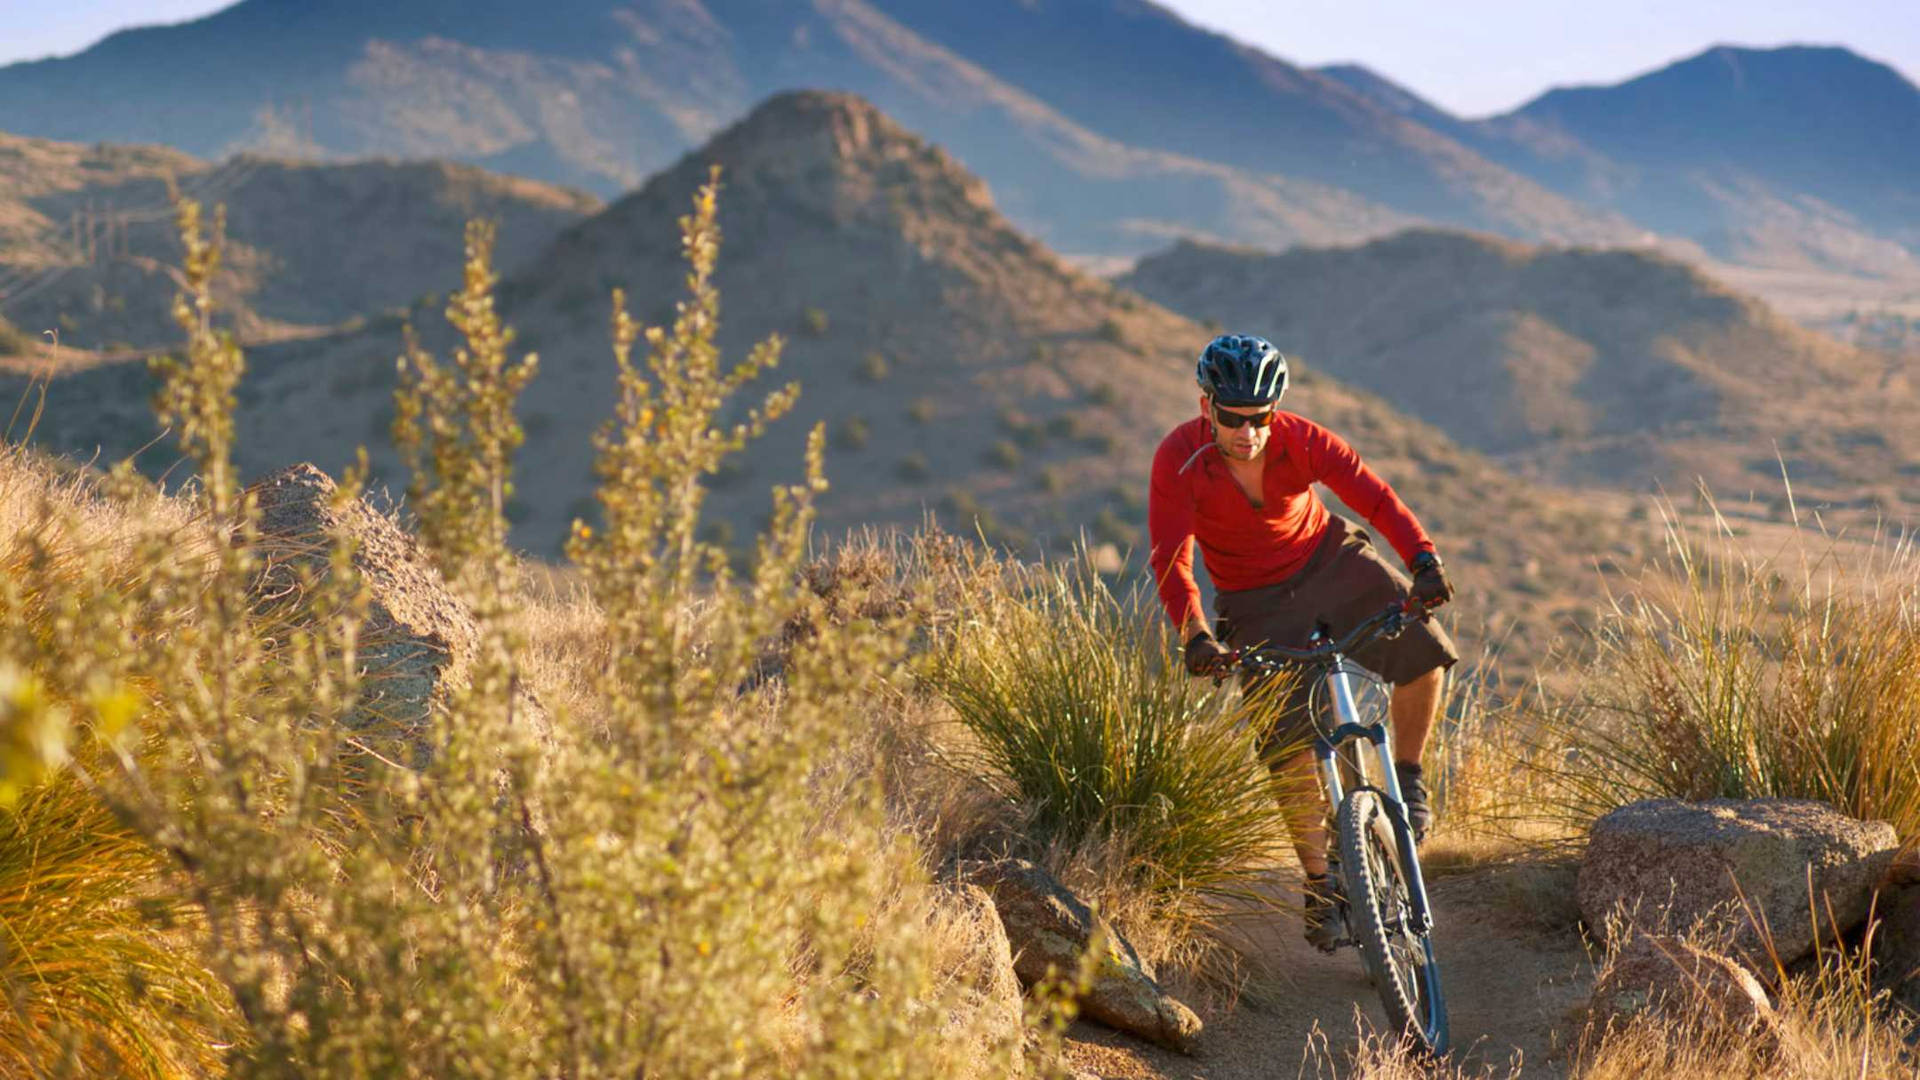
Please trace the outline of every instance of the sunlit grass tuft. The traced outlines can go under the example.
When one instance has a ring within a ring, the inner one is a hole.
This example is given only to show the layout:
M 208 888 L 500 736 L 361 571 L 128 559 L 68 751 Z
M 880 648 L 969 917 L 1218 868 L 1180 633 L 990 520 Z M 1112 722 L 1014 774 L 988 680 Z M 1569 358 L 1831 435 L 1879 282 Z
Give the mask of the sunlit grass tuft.
M 1177 669 L 1141 591 L 1119 596 L 1082 562 L 1060 567 L 1005 566 L 1003 582 L 984 605 L 952 628 L 933 668 L 932 682 L 977 741 L 969 765 L 1023 816 L 1025 837 L 1037 849 L 1119 849 L 1134 884 L 1153 895 L 1167 918 L 1204 919 L 1206 895 L 1246 893 L 1275 860 L 1286 836 L 1276 809 L 1276 783 L 1251 750 L 1251 730 L 1262 709 L 1226 704 L 1212 686 Z
M 1856 818 L 1891 820 L 1904 838 L 1920 834 L 1920 567 L 1906 541 L 1888 536 L 1857 540 L 1811 537 L 1805 547 L 1765 556 L 1740 545 L 1723 529 L 1711 532 L 1669 516 L 1667 557 L 1648 568 L 1640 584 L 1617 595 L 1593 637 L 1594 656 L 1575 695 L 1546 707 L 1541 720 L 1545 739 L 1532 760 L 1550 773 L 1560 817 L 1581 824 L 1613 807 L 1642 798 L 1797 797 L 1821 800 Z

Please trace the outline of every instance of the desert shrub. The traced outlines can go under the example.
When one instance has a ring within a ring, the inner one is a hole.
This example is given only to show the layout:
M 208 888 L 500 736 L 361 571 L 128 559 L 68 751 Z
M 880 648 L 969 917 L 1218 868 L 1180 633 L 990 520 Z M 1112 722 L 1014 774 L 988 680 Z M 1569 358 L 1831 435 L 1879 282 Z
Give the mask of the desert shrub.
M 1046 426 L 1033 419 L 1020 410 L 1009 408 L 1001 411 L 998 416 L 998 423 L 1002 430 L 1008 433 L 1019 446 L 1029 449 L 1037 448 L 1045 443 L 1049 433 Z
M 1115 847 L 1135 884 L 1151 893 L 1161 914 L 1171 920 L 1205 921 L 1203 894 L 1243 890 L 1272 861 L 1282 834 L 1272 778 L 1252 753 L 1247 732 L 1262 712 L 1258 702 L 1227 708 L 1207 681 L 1192 679 L 1169 662 L 1168 643 L 1143 591 L 1116 596 L 1083 561 L 1060 567 L 1005 565 L 1005 581 L 978 610 L 957 622 L 933 668 L 931 682 L 979 743 L 971 763 L 982 779 L 1025 817 L 1029 841 L 1038 847 Z
M 1705 536 L 1668 514 L 1667 553 L 1649 567 L 1637 585 L 1615 597 L 1592 634 L 1593 656 L 1572 697 L 1545 707 L 1542 727 L 1551 746 L 1537 759 L 1551 764 L 1567 817 L 1580 823 L 1618 804 L 1644 797 L 1800 797 L 1822 800 L 1855 817 L 1891 820 L 1905 837 L 1920 835 L 1920 595 L 1909 550 L 1901 544 L 1847 545 L 1801 532 L 1795 547 L 1775 556 L 1761 556 L 1722 529 Z
M 0 319 L 0 356 L 15 355 L 27 355 L 32 351 L 34 343 L 30 336 L 20 331 L 4 319 Z
M 72 727 L 32 739 L 34 766 L 76 778 L 158 853 L 199 917 L 188 936 L 240 1020 L 224 1064 L 242 1076 L 996 1076 L 1015 1071 L 1020 1032 L 981 1029 L 923 939 L 930 901 L 912 838 L 887 829 L 873 775 L 851 745 L 864 694 L 899 670 L 905 635 L 888 620 L 864 619 L 809 637 L 770 674 L 758 666 L 766 641 L 817 600 L 799 572 L 820 479 L 821 431 L 811 435 L 804 483 L 781 491 L 749 572 L 738 581 L 724 552 L 700 539 L 705 488 L 698 482 L 792 404 L 794 388 L 774 391 L 737 426 L 716 426 L 726 400 L 778 360 L 777 340 L 723 370 L 714 341 L 715 184 L 706 186 L 684 224 L 691 293 L 668 328 L 638 328 L 616 296 L 617 417 L 596 439 L 602 526 L 576 526 L 571 542 L 591 670 L 563 698 L 583 716 L 554 715 L 526 692 L 554 662 L 526 648 L 525 576 L 506 544 L 518 396 L 536 369 L 492 309 L 491 229 L 470 227 L 464 283 L 447 310 L 465 345 L 441 362 L 408 340 L 394 438 L 416 472 L 410 492 L 423 545 L 478 627 L 464 682 L 435 696 L 426 726 L 391 732 L 361 710 L 364 594 L 342 535 L 276 564 L 231 466 L 233 393 L 245 363 L 230 337 L 213 334 L 208 286 L 218 254 L 183 207 L 189 289 L 177 309 L 190 340 L 185 359 L 163 367 L 162 411 L 199 471 L 189 519 L 118 546 L 74 544 L 76 514 L 47 510 L 16 544 L 0 594 L 0 660 L 32 674 L 72 715 Z M 152 488 L 121 468 L 104 490 L 115 501 L 148 497 Z M 39 791 L 45 783 L 8 754 L 0 765 Z M 157 744 L 145 755 L 123 750 L 134 733 Z
M 931 474 L 930 462 L 924 453 L 916 451 L 910 453 L 901 459 L 896 471 L 901 478 L 910 482 L 920 482 L 926 480 Z
M 1096 331 L 1097 337 L 1102 341 L 1115 344 L 1119 344 L 1125 342 L 1125 330 L 1121 323 L 1116 319 L 1109 317 L 1102 321 Z
M 1118 401 L 1118 390 L 1110 383 L 1101 382 L 1092 384 L 1087 391 L 1087 400 L 1094 405 L 1103 407 L 1110 406 Z
M 862 381 L 873 383 L 884 381 L 891 373 L 891 364 L 883 354 L 878 352 L 869 352 L 861 360 L 856 370 L 857 375 Z
M 845 418 L 835 429 L 833 438 L 834 446 L 844 450 L 855 451 L 865 448 L 870 438 L 870 430 L 865 420 L 857 416 Z
M 1141 538 L 1141 531 L 1138 523 L 1122 516 L 1109 507 L 1104 507 L 1098 511 L 1092 524 L 1092 534 L 1099 541 L 1122 547 L 1136 546 Z
M 1112 456 L 1119 448 L 1119 439 L 1111 430 L 1093 430 L 1085 433 L 1081 440 L 1083 446 L 1103 456 Z
M 1007 471 L 1016 471 L 1024 460 L 1020 447 L 1010 440 L 998 440 L 989 447 L 986 457 L 990 464 Z
M 824 310 L 816 307 L 808 307 L 803 310 L 800 322 L 801 330 L 810 337 L 818 338 L 826 335 L 830 328 L 830 318 Z
M 908 407 L 908 416 L 914 423 L 923 425 L 930 422 L 936 413 L 936 406 L 931 399 L 923 397 L 915 399 Z

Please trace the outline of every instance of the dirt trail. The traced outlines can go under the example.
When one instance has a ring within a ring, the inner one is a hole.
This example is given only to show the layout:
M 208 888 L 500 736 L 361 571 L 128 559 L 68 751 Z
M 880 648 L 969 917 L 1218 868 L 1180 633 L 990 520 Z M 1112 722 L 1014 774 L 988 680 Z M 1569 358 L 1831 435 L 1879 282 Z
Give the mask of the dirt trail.
M 1437 946 L 1450 1013 L 1456 1063 L 1475 1069 L 1491 1065 L 1496 1076 L 1506 1077 L 1509 1065 L 1522 1064 L 1526 1078 L 1565 1076 L 1570 1016 L 1588 997 L 1594 972 L 1578 931 L 1543 889 L 1539 868 L 1509 868 L 1443 877 L 1432 885 L 1438 931 Z M 1383 1025 L 1385 1017 L 1352 949 L 1322 956 L 1300 938 L 1297 917 L 1269 916 L 1247 926 L 1244 951 L 1286 973 L 1287 986 L 1266 1006 L 1245 1005 L 1229 1014 L 1204 1015 L 1208 1026 L 1198 1054 L 1190 1059 L 1084 1022 L 1072 1029 L 1069 1056 L 1075 1068 L 1103 1080 L 1224 1080 L 1327 1075 L 1309 1056 L 1310 1041 L 1332 1053 L 1319 1055 L 1344 1064 L 1356 1040 L 1356 1008 L 1368 1026 Z M 1572 884 L 1548 879 L 1548 887 Z

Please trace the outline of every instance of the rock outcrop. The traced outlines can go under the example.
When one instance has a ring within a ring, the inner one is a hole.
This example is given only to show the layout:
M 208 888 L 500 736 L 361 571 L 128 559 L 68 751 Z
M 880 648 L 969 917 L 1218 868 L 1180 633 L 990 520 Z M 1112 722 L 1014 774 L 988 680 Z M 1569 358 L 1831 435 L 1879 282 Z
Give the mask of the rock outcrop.
M 1011 945 L 990 895 L 979 886 L 963 882 L 947 882 L 935 889 L 931 932 L 960 941 L 965 948 L 959 963 L 945 973 L 959 982 L 959 994 L 946 1020 L 945 1029 L 949 1035 L 968 1035 L 976 1039 L 975 1056 L 984 1059 L 1010 1046 L 1018 1048 L 1023 1037 L 1023 1003 Z
M 269 603 L 298 589 L 302 573 L 323 574 L 329 567 L 331 537 L 342 529 L 355 540 L 354 566 L 365 582 L 370 605 L 358 639 L 364 684 L 351 723 L 368 738 L 399 752 L 404 763 L 420 768 L 429 761 L 435 741 L 428 726 L 432 705 L 465 681 L 479 632 L 467 607 L 450 590 L 410 535 L 362 500 L 338 501 L 336 483 L 318 467 L 304 463 L 281 469 L 249 489 L 257 501 L 261 570 L 256 591 Z M 518 708 L 544 740 L 551 733 L 546 711 L 528 693 Z
M 1031 986 L 1055 972 L 1071 977 L 1096 934 L 1104 943 L 1089 990 L 1077 1002 L 1083 1015 L 1183 1053 L 1192 1053 L 1203 1025 L 1191 1009 L 1167 993 L 1157 982 L 1151 968 L 1118 931 L 1044 869 L 1022 859 L 964 863 L 962 873 L 966 879 L 985 888 L 991 896 L 1014 952 L 1014 968 L 1022 983 Z
M 1774 1010 L 1763 987 L 1753 973 L 1730 958 L 1707 951 L 1677 937 L 1637 933 L 1612 954 L 1597 980 L 1590 1005 L 1590 1023 L 1598 1034 L 1636 1018 L 1650 1016 L 1684 1022 L 1691 1029 L 1750 1042 L 1770 1040 L 1776 1036 Z
M 1604 815 L 1594 826 L 1575 891 L 1587 925 L 1604 936 L 1626 930 L 1658 934 L 1704 929 L 1727 940 L 1732 954 L 1754 964 L 1770 963 L 1768 941 L 1780 964 L 1791 964 L 1813 951 L 1816 939 L 1832 941 L 1860 924 L 1868 913 L 1876 884 L 1891 861 L 1898 841 L 1890 824 L 1853 820 L 1824 804 L 1805 800 L 1711 800 L 1695 803 L 1662 798 L 1633 804 Z

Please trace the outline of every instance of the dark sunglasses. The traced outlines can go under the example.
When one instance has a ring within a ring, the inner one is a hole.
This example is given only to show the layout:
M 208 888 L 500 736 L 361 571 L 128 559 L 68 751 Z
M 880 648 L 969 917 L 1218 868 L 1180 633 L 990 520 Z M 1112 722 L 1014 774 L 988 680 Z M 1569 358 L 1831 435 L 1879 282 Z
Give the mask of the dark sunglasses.
M 1214 419 L 1223 426 L 1232 429 L 1251 424 L 1258 427 L 1267 427 L 1271 425 L 1276 412 L 1271 409 L 1255 414 L 1241 414 L 1224 411 L 1220 405 L 1214 404 L 1212 410 Z

